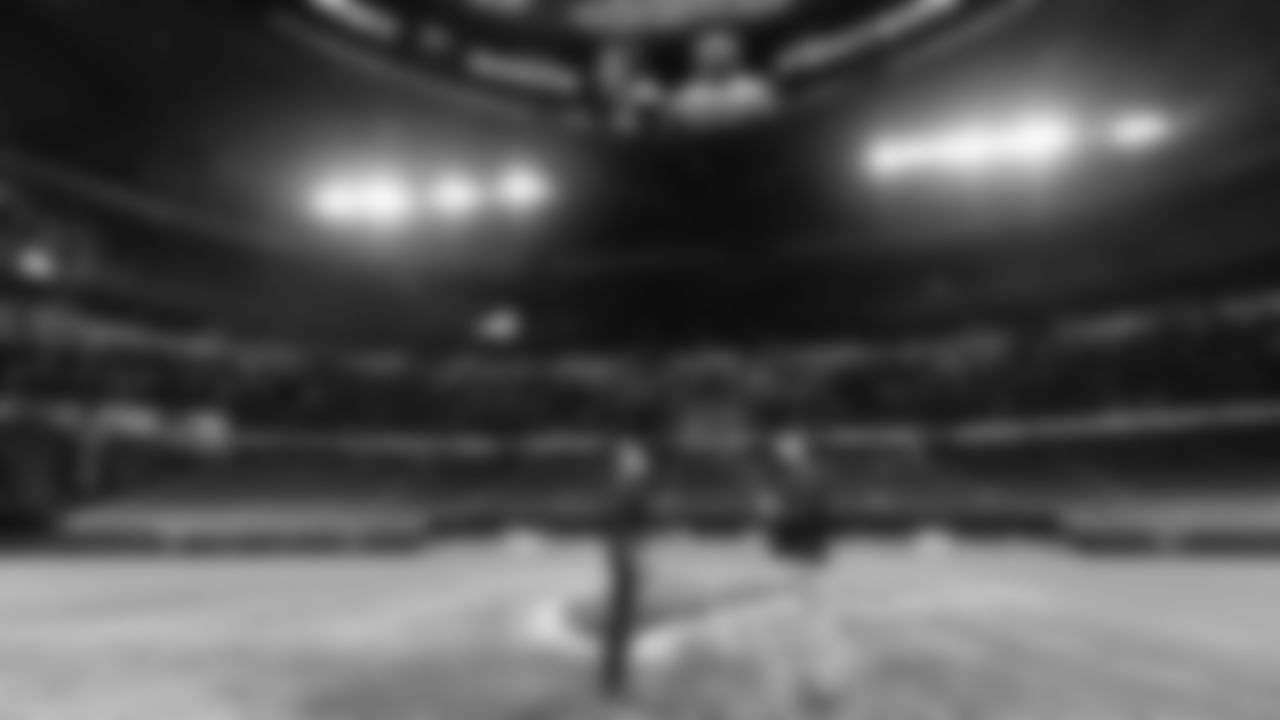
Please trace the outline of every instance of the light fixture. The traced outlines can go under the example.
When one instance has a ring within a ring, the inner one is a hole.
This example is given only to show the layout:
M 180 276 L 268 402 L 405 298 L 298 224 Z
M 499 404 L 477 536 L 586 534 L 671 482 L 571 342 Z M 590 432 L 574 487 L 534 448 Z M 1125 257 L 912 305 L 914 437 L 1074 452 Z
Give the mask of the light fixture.
M 539 209 L 545 206 L 551 199 L 553 192 L 550 182 L 546 176 L 531 167 L 522 165 L 509 168 L 502 173 L 495 183 L 494 192 L 495 198 L 505 209 L 520 212 L 525 212 Z
M 965 172 L 980 172 L 991 168 L 1002 160 L 1005 150 L 1003 138 L 993 133 L 981 129 L 973 128 L 957 131 L 943 136 L 932 142 L 926 144 L 924 154 L 931 164 L 946 170 Z
M 891 180 L 896 179 L 915 168 L 919 160 L 920 154 L 916 148 L 900 141 L 886 140 L 873 145 L 867 154 L 866 163 L 871 174 L 875 177 L 882 180 Z
M 1173 124 L 1170 119 L 1155 112 L 1132 112 L 1116 120 L 1109 132 L 1111 144 L 1121 151 L 1134 152 L 1143 151 L 1161 145 L 1169 139 L 1174 131 Z
M 1079 150 L 1083 136 L 1076 125 L 1064 116 L 1046 115 L 1026 118 L 1009 129 L 1000 141 L 1003 155 L 1013 162 L 1030 167 L 1040 167 L 1063 163 Z
M 319 220 L 334 224 L 344 224 L 356 221 L 362 215 L 362 200 L 356 187 L 348 182 L 327 182 L 315 189 L 310 200 L 311 213 Z
M 388 175 L 367 178 L 359 182 L 357 193 L 359 200 L 360 217 L 367 224 L 380 228 L 398 228 L 409 222 L 415 213 L 415 199 L 410 185 L 403 179 Z
M 486 189 L 473 179 L 463 175 L 451 175 L 439 179 L 428 187 L 426 199 L 426 203 L 434 214 L 450 219 L 467 219 L 481 211 L 486 203 Z

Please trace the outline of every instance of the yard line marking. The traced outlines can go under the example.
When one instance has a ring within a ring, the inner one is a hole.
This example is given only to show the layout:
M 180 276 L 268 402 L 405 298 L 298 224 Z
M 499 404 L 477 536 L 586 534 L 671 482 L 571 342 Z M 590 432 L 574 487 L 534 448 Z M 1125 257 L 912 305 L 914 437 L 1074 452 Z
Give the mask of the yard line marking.
M 1169 701 L 1175 700 L 1243 709 L 1249 704 L 1265 700 L 1268 705 L 1280 699 L 1272 690 L 1264 691 L 1262 684 L 1251 686 L 1244 680 L 1226 675 L 1208 659 L 1193 655 L 1155 653 L 1153 648 L 1125 647 L 1123 639 L 1113 634 L 1082 632 L 1080 627 L 1048 618 L 1033 622 L 1000 622 L 997 618 L 974 618 L 968 620 L 975 634 L 986 637 L 993 644 L 1004 645 L 1040 656 L 1047 660 L 1066 664 L 1071 670 L 1109 686 L 1115 682 L 1137 685 L 1134 690 L 1153 692 Z M 1259 704 L 1248 711 L 1255 711 Z
M 0 629 L 0 651 L 38 648 L 93 650 L 132 648 L 141 650 L 226 649 L 274 648 L 282 645 L 315 646 L 369 650 L 409 646 L 458 628 L 440 620 L 482 605 L 516 602 L 519 596 L 544 585 L 569 583 L 578 572 L 571 568 L 551 573 L 494 573 L 449 586 L 411 586 L 406 589 L 361 586 L 336 589 L 331 597 L 301 599 L 294 595 L 275 596 L 256 587 L 229 589 L 191 607 L 176 599 L 171 608 L 150 607 L 144 612 L 85 612 L 70 616 L 62 612 L 43 618 L 26 618 L 23 625 Z

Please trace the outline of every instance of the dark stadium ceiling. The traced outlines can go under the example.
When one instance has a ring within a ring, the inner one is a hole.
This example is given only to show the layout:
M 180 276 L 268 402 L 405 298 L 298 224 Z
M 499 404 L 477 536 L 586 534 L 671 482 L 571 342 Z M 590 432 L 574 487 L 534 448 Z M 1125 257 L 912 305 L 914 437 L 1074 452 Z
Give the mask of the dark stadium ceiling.
M 771 120 L 718 133 L 629 135 L 584 131 L 534 103 L 443 66 L 331 31 L 310 5 L 284 0 L 8 0 L 0 4 L 0 166 L 12 184 L 92 220 L 115 252 L 167 280 L 174 298 L 214 298 L 233 282 L 243 306 L 234 318 L 317 326 L 315 297 L 324 294 L 333 319 L 374 339 L 464 322 L 485 305 L 510 299 L 566 339 L 764 340 L 906 330 L 985 317 L 1022 318 L 1057 307 L 1106 304 L 1280 280 L 1276 193 L 1280 188 L 1280 4 L 1270 0 L 1042 0 L 1036 3 L 967 2 L 965 22 L 893 41 L 821 72 Z M 859 176 L 858 147 L 878 134 L 994 107 L 1039 102 L 1063 104 L 1090 112 L 1151 105 L 1186 120 L 1193 130 L 1156 156 L 1086 168 L 1055 186 L 1051 197 L 968 200 L 929 194 L 894 196 Z M 385 266 L 348 263 L 297 210 L 301 186 L 322 169 L 352 158 L 382 157 L 426 163 L 481 163 L 512 154 L 536 159 L 558 177 L 564 199 L 552 214 L 527 227 L 489 228 L 444 254 L 425 250 Z M 367 0 L 417 23 L 433 18 L 467 46 L 519 47 L 570 60 L 622 39 L 643 46 L 683 48 L 707 26 L 729 27 L 746 38 L 751 60 L 814 37 L 831 17 L 854 26 L 892 10 L 895 3 L 803 0 L 640 3 L 636 0 Z M 587 117 L 601 107 L 588 97 L 580 106 Z
M 1036 0 L 568 0 L 562 1 L 504 0 L 274 0 L 258 11 L 292 32 L 332 51 L 363 54 L 437 89 L 476 96 L 514 112 L 537 110 L 566 125 L 595 131 L 638 131 L 685 126 L 676 104 L 695 87 L 707 92 L 708 84 L 696 82 L 699 72 L 712 70 L 723 80 L 749 70 L 759 81 L 746 96 L 750 111 L 772 117 L 830 97 L 834 88 L 861 81 L 878 66 L 930 41 L 946 40 L 1009 20 Z

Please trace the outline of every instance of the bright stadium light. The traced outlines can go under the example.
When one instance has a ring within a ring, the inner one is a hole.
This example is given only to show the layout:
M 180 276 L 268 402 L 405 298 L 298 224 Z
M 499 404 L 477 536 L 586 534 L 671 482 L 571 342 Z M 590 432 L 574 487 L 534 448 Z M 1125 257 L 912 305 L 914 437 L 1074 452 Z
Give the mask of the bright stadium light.
M 383 233 L 405 231 L 415 224 L 435 220 L 460 224 L 482 220 L 486 214 L 526 215 L 547 206 L 555 197 L 556 189 L 551 178 L 536 166 L 522 163 L 511 163 L 489 176 L 463 168 L 448 171 L 422 181 L 407 171 L 390 169 L 360 174 L 340 174 L 323 179 L 314 186 L 305 201 L 311 216 L 324 225 L 340 230 L 369 230 Z
M 535 210 L 545 206 L 551 199 L 553 192 L 549 178 L 531 167 L 517 166 L 508 169 L 498 178 L 494 190 L 496 199 L 507 209 L 521 212 Z
M 356 221 L 362 216 L 362 199 L 356 187 L 348 182 L 330 182 L 322 185 L 315 190 L 310 202 L 312 213 L 322 221 L 337 224 L 343 224 Z
M 485 189 L 481 184 L 465 176 L 457 175 L 443 178 L 428 188 L 426 200 L 433 212 L 443 217 L 451 219 L 464 219 L 473 216 L 483 208 L 487 201 Z
M 415 212 L 415 202 L 410 186 L 403 179 L 388 175 L 338 178 L 324 182 L 316 188 L 310 202 L 312 212 L 319 220 L 332 225 L 347 228 L 359 227 L 384 229 L 397 227 L 409 223 Z
M 1053 115 L 1023 117 L 1004 126 L 974 127 L 944 135 L 927 145 L 929 164 L 945 170 L 965 172 L 979 172 L 1003 170 L 1013 171 L 1051 167 L 1068 160 L 1080 145 L 1081 134 L 1069 118 Z
M 872 144 L 867 153 L 866 162 L 870 175 L 880 180 L 897 180 L 907 176 L 989 175 L 993 177 L 1052 171 L 1064 168 L 1077 159 L 1084 160 L 1111 152 L 1135 153 L 1155 147 L 1168 141 L 1176 129 L 1167 117 L 1151 112 L 1135 112 L 1112 121 L 1088 122 L 1063 112 L 1034 111 L 1002 122 L 970 125 L 913 136 L 900 137 Z
M 1172 136 L 1174 129 L 1170 119 L 1157 113 L 1149 112 L 1135 112 L 1117 119 L 1111 128 L 1109 133 L 1111 144 L 1119 150 L 1131 152 L 1143 151 L 1163 144 Z
M 918 161 L 919 154 L 915 147 L 900 141 L 883 141 L 872 146 L 866 157 L 866 163 L 869 170 L 875 177 L 886 180 L 890 180 L 898 178 L 915 168 Z
M 1048 115 L 1028 118 L 1008 130 L 1000 141 L 1003 147 L 1003 152 L 1010 160 L 1022 165 L 1039 167 L 1055 165 L 1066 161 L 1081 147 L 1082 135 L 1074 122 L 1064 117 Z
M 965 172 L 981 172 L 992 168 L 1002 161 L 1004 152 L 1003 139 L 998 135 L 979 129 L 966 129 L 947 134 L 928 144 L 926 154 L 930 164 L 946 170 Z
M 360 207 L 362 218 L 366 223 L 382 228 L 403 226 L 411 219 L 415 211 L 415 203 L 412 191 L 408 184 L 401 179 L 389 176 L 365 179 L 359 186 Z

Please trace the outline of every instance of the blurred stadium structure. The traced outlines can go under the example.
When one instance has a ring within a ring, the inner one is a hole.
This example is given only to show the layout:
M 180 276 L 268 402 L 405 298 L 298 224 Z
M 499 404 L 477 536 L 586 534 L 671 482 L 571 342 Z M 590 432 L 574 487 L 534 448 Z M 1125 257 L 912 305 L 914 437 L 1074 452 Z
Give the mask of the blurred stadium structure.
M 446 355 L 324 353 L 203 333 L 186 335 L 40 297 L 0 307 L 5 431 L 25 440 L 4 443 L 11 512 L 32 513 L 73 532 L 137 531 L 140 521 L 159 534 L 199 533 L 202 523 L 230 522 L 231 537 L 251 529 L 283 536 L 328 528 L 356 541 L 409 540 L 452 528 L 527 526 L 589 531 L 609 474 L 613 446 L 634 437 L 654 449 L 659 474 L 670 475 L 670 521 L 715 530 L 751 526 L 741 478 L 753 472 L 734 450 L 768 442 L 771 433 L 796 429 L 808 438 L 851 529 L 943 526 L 999 533 L 1103 532 L 1107 523 L 1147 521 L 1177 543 L 1205 532 L 1280 540 L 1280 498 L 1273 490 L 1278 458 L 1273 438 L 1280 421 L 1280 297 L 1267 294 L 1097 317 L 1073 317 L 1030 336 L 1011 327 L 896 344 L 795 347 L 766 353 L 680 352 L 642 362 L 624 355 L 552 354 L 473 348 Z M 706 421 L 707 408 L 730 418 Z
M 628 720 L 1122 718 L 1273 720 L 1280 705 L 1280 585 L 1269 562 L 1162 561 L 1191 551 L 1280 551 L 1280 256 L 1276 251 L 1278 7 L 1274 1 L 924 0 L 12 0 L 0 14 L 0 718 L 483 720 L 616 716 L 623 699 Z M 1149 552 L 1161 562 L 1092 563 L 1100 551 Z M 826 544 L 828 519 L 848 542 Z
M 618 443 L 637 440 L 650 450 L 662 487 L 665 524 L 710 533 L 745 533 L 761 521 L 750 486 L 772 472 L 753 451 L 785 431 L 805 437 L 849 533 L 956 532 L 1102 545 L 1280 544 L 1280 497 L 1273 488 L 1280 461 L 1273 439 L 1280 420 L 1280 294 L 1258 292 L 1069 315 L 1034 326 L 992 323 L 914 339 L 789 344 L 744 350 L 675 347 L 658 353 L 547 348 L 525 343 L 519 308 L 499 309 L 481 320 L 479 341 L 433 350 L 316 347 L 284 336 L 263 339 L 212 326 L 166 322 L 102 300 L 116 269 L 82 221 L 11 193 L 5 214 L 6 300 L 0 304 L 0 408 L 3 418 L 4 515 L 15 539 L 198 546 L 206 544 L 411 548 L 438 536 L 525 529 L 582 534 L 596 531 Z
M 757 124 L 831 98 L 830 89 L 882 71 L 900 54 L 962 39 L 1003 23 L 1035 3 L 1028 0 L 919 0 L 898 3 L 765 0 L 650 2 L 443 2 L 427 8 L 413 1 L 349 0 L 273 0 L 254 9 L 309 45 L 337 57 L 382 67 L 433 93 L 565 126 L 622 135 L 702 132 Z

